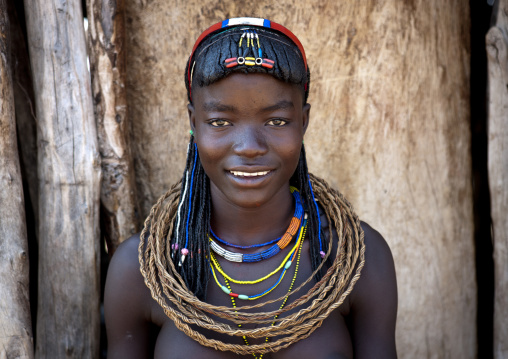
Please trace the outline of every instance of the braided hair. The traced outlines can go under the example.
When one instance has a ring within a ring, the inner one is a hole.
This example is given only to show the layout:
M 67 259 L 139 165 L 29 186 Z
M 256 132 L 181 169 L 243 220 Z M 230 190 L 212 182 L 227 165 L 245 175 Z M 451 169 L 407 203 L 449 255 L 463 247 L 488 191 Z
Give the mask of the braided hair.
M 203 40 L 187 63 L 185 73 L 185 81 L 189 103 L 192 103 L 191 92 L 192 87 L 206 87 L 226 77 L 232 73 L 266 73 L 281 81 L 302 87 L 303 104 L 307 103 L 309 89 L 310 73 L 304 64 L 302 55 L 294 42 L 283 34 L 269 29 L 262 29 L 249 26 L 238 26 L 213 33 Z M 205 299 L 209 276 L 209 264 L 210 252 L 208 238 L 210 228 L 211 206 L 210 183 L 200 161 L 197 147 L 191 132 L 188 148 L 186 165 L 182 179 L 181 193 L 173 235 L 170 239 L 171 247 L 171 257 L 189 289 L 200 299 Z M 295 171 L 290 180 L 291 185 L 298 188 L 308 214 L 307 235 L 309 239 L 312 270 L 316 269 L 322 261 L 322 254 L 328 250 L 328 242 L 322 238 L 319 212 L 310 183 L 304 145 L 302 144 L 299 162 Z M 238 38 L 246 31 L 255 31 L 261 40 L 265 57 L 275 60 L 272 68 L 257 66 L 236 66 L 228 69 L 224 65 L 225 60 L 238 55 Z M 320 280 L 326 268 L 317 273 L 315 280 Z

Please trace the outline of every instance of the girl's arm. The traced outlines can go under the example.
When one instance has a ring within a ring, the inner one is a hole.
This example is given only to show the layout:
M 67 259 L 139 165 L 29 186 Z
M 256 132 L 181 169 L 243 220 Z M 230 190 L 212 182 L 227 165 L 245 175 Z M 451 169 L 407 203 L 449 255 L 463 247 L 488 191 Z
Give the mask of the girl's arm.
M 367 224 L 362 223 L 365 235 L 366 252 L 365 257 L 365 264 L 360 277 L 351 294 L 351 309 L 349 321 L 351 328 L 354 352 L 354 357 L 358 359 L 365 358 L 396 358 L 395 329 L 397 310 L 397 288 L 394 261 L 390 250 L 384 238 Z
M 116 251 L 110 263 L 107 276 L 104 302 L 106 326 L 108 341 L 108 359 L 151 358 L 153 349 L 150 345 L 150 329 L 152 325 L 150 318 L 150 305 L 153 301 L 145 284 L 139 268 L 138 254 L 139 234 L 122 243 Z

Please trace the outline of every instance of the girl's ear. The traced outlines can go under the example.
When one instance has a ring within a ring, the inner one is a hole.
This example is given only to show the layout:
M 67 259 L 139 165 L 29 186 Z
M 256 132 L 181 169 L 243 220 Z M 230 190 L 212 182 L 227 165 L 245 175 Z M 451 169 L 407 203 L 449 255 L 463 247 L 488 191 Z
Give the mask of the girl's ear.
M 303 133 L 305 134 L 306 131 L 308 127 L 310 118 L 310 111 L 311 105 L 308 103 L 303 106 L 302 114 L 303 118 Z

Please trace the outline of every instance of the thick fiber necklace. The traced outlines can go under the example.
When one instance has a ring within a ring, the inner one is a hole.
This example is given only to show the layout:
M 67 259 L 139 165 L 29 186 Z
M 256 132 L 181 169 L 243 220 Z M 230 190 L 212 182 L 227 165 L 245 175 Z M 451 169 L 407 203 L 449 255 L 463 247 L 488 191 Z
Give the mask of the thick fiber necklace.
M 365 252 L 364 235 L 360 221 L 349 202 L 336 190 L 330 187 L 324 180 L 309 174 L 310 180 L 315 198 L 319 201 L 329 224 L 327 231 L 328 246 L 322 262 L 317 267 L 300 285 L 281 297 L 235 308 L 214 305 L 200 300 L 187 288 L 184 281 L 171 257 L 171 243 L 167 239 L 173 235 L 181 191 L 181 181 L 172 186 L 158 201 L 151 210 L 140 237 L 139 252 L 140 270 L 153 297 L 178 329 L 202 345 L 223 351 L 230 351 L 240 355 L 260 354 L 275 352 L 310 336 L 334 310 L 340 306 L 351 292 L 358 279 L 365 262 Z M 288 295 L 295 295 L 313 280 L 331 254 L 334 261 L 320 281 L 314 284 L 307 292 L 300 294 L 290 303 L 275 311 L 258 310 L 253 313 L 252 309 L 261 308 L 271 303 L 282 301 Z M 249 345 L 233 344 L 204 336 L 194 326 L 230 336 L 257 338 L 272 338 L 269 342 Z M 256 328 L 248 329 L 238 328 L 237 324 L 258 323 Z M 295 311 L 283 318 L 277 317 L 291 310 Z M 332 248 L 337 248 L 333 255 Z
M 230 277 L 226 275 L 222 268 L 216 259 L 212 257 L 213 264 L 210 265 L 211 271 L 216 283 L 224 292 L 232 297 L 236 297 L 243 300 L 254 300 L 260 298 L 274 290 L 280 283 L 284 277 L 287 270 L 290 268 L 296 254 L 299 249 L 301 250 L 305 236 L 306 230 L 306 222 L 300 232 L 299 239 L 296 245 L 288 255 L 289 260 L 285 262 L 284 268 L 276 283 L 262 293 L 254 295 L 249 295 L 239 294 L 232 292 L 230 287 L 228 279 L 235 283 L 242 284 L 251 284 L 258 283 L 268 278 L 268 275 L 260 279 L 252 281 L 233 281 Z M 226 286 L 222 285 L 219 281 L 216 274 L 215 270 L 219 271 L 224 277 L 225 282 Z
M 303 240 L 299 248 L 298 253 L 295 270 L 293 277 L 288 290 L 288 293 L 283 300 L 279 308 L 279 311 L 283 309 L 289 297 L 289 293 L 290 293 L 293 287 L 297 277 L 303 244 Z M 230 296 L 232 302 L 233 308 L 237 309 L 236 308 L 235 296 Z M 262 359 L 264 354 L 262 353 L 257 357 L 255 353 L 251 353 L 255 359 Z M 250 345 L 246 336 L 242 336 L 244 342 L 246 346 Z M 231 287 L 229 283 L 225 277 L 225 281 L 227 288 L 231 291 Z M 270 337 L 265 337 L 265 343 L 269 343 Z M 273 317 L 275 321 L 279 317 L 279 313 Z M 238 327 L 241 328 L 243 324 L 238 324 Z M 272 326 L 276 325 L 273 321 L 271 325 Z M 305 238 L 305 232 L 304 235 Z
M 297 231 L 300 225 L 303 213 L 303 207 L 299 191 L 294 187 L 290 185 L 290 190 L 295 200 L 295 212 L 288 228 L 283 236 L 265 243 L 246 246 L 242 246 L 230 243 L 218 237 L 210 227 L 210 234 L 218 241 L 228 246 L 236 248 L 245 249 L 267 246 L 276 242 L 273 246 L 259 253 L 247 254 L 235 253 L 224 249 L 210 238 L 211 244 L 211 249 L 213 250 L 219 255 L 230 261 L 237 262 L 255 262 L 272 257 L 287 246 Z

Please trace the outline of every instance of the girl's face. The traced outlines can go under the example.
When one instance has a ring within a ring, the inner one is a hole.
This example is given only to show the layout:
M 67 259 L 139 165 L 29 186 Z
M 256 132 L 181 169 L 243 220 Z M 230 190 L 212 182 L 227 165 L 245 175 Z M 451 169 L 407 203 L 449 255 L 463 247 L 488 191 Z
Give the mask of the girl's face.
M 193 95 L 194 105 L 189 105 L 189 116 L 202 165 L 209 178 L 213 198 L 220 198 L 234 205 L 246 208 L 259 207 L 273 199 L 282 191 L 289 193 L 289 181 L 298 164 L 304 134 L 308 125 L 310 105 L 303 105 L 303 95 L 300 87 L 282 82 L 269 75 L 263 74 L 245 74 L 235 73 L 207 87 L 194 89 Z

